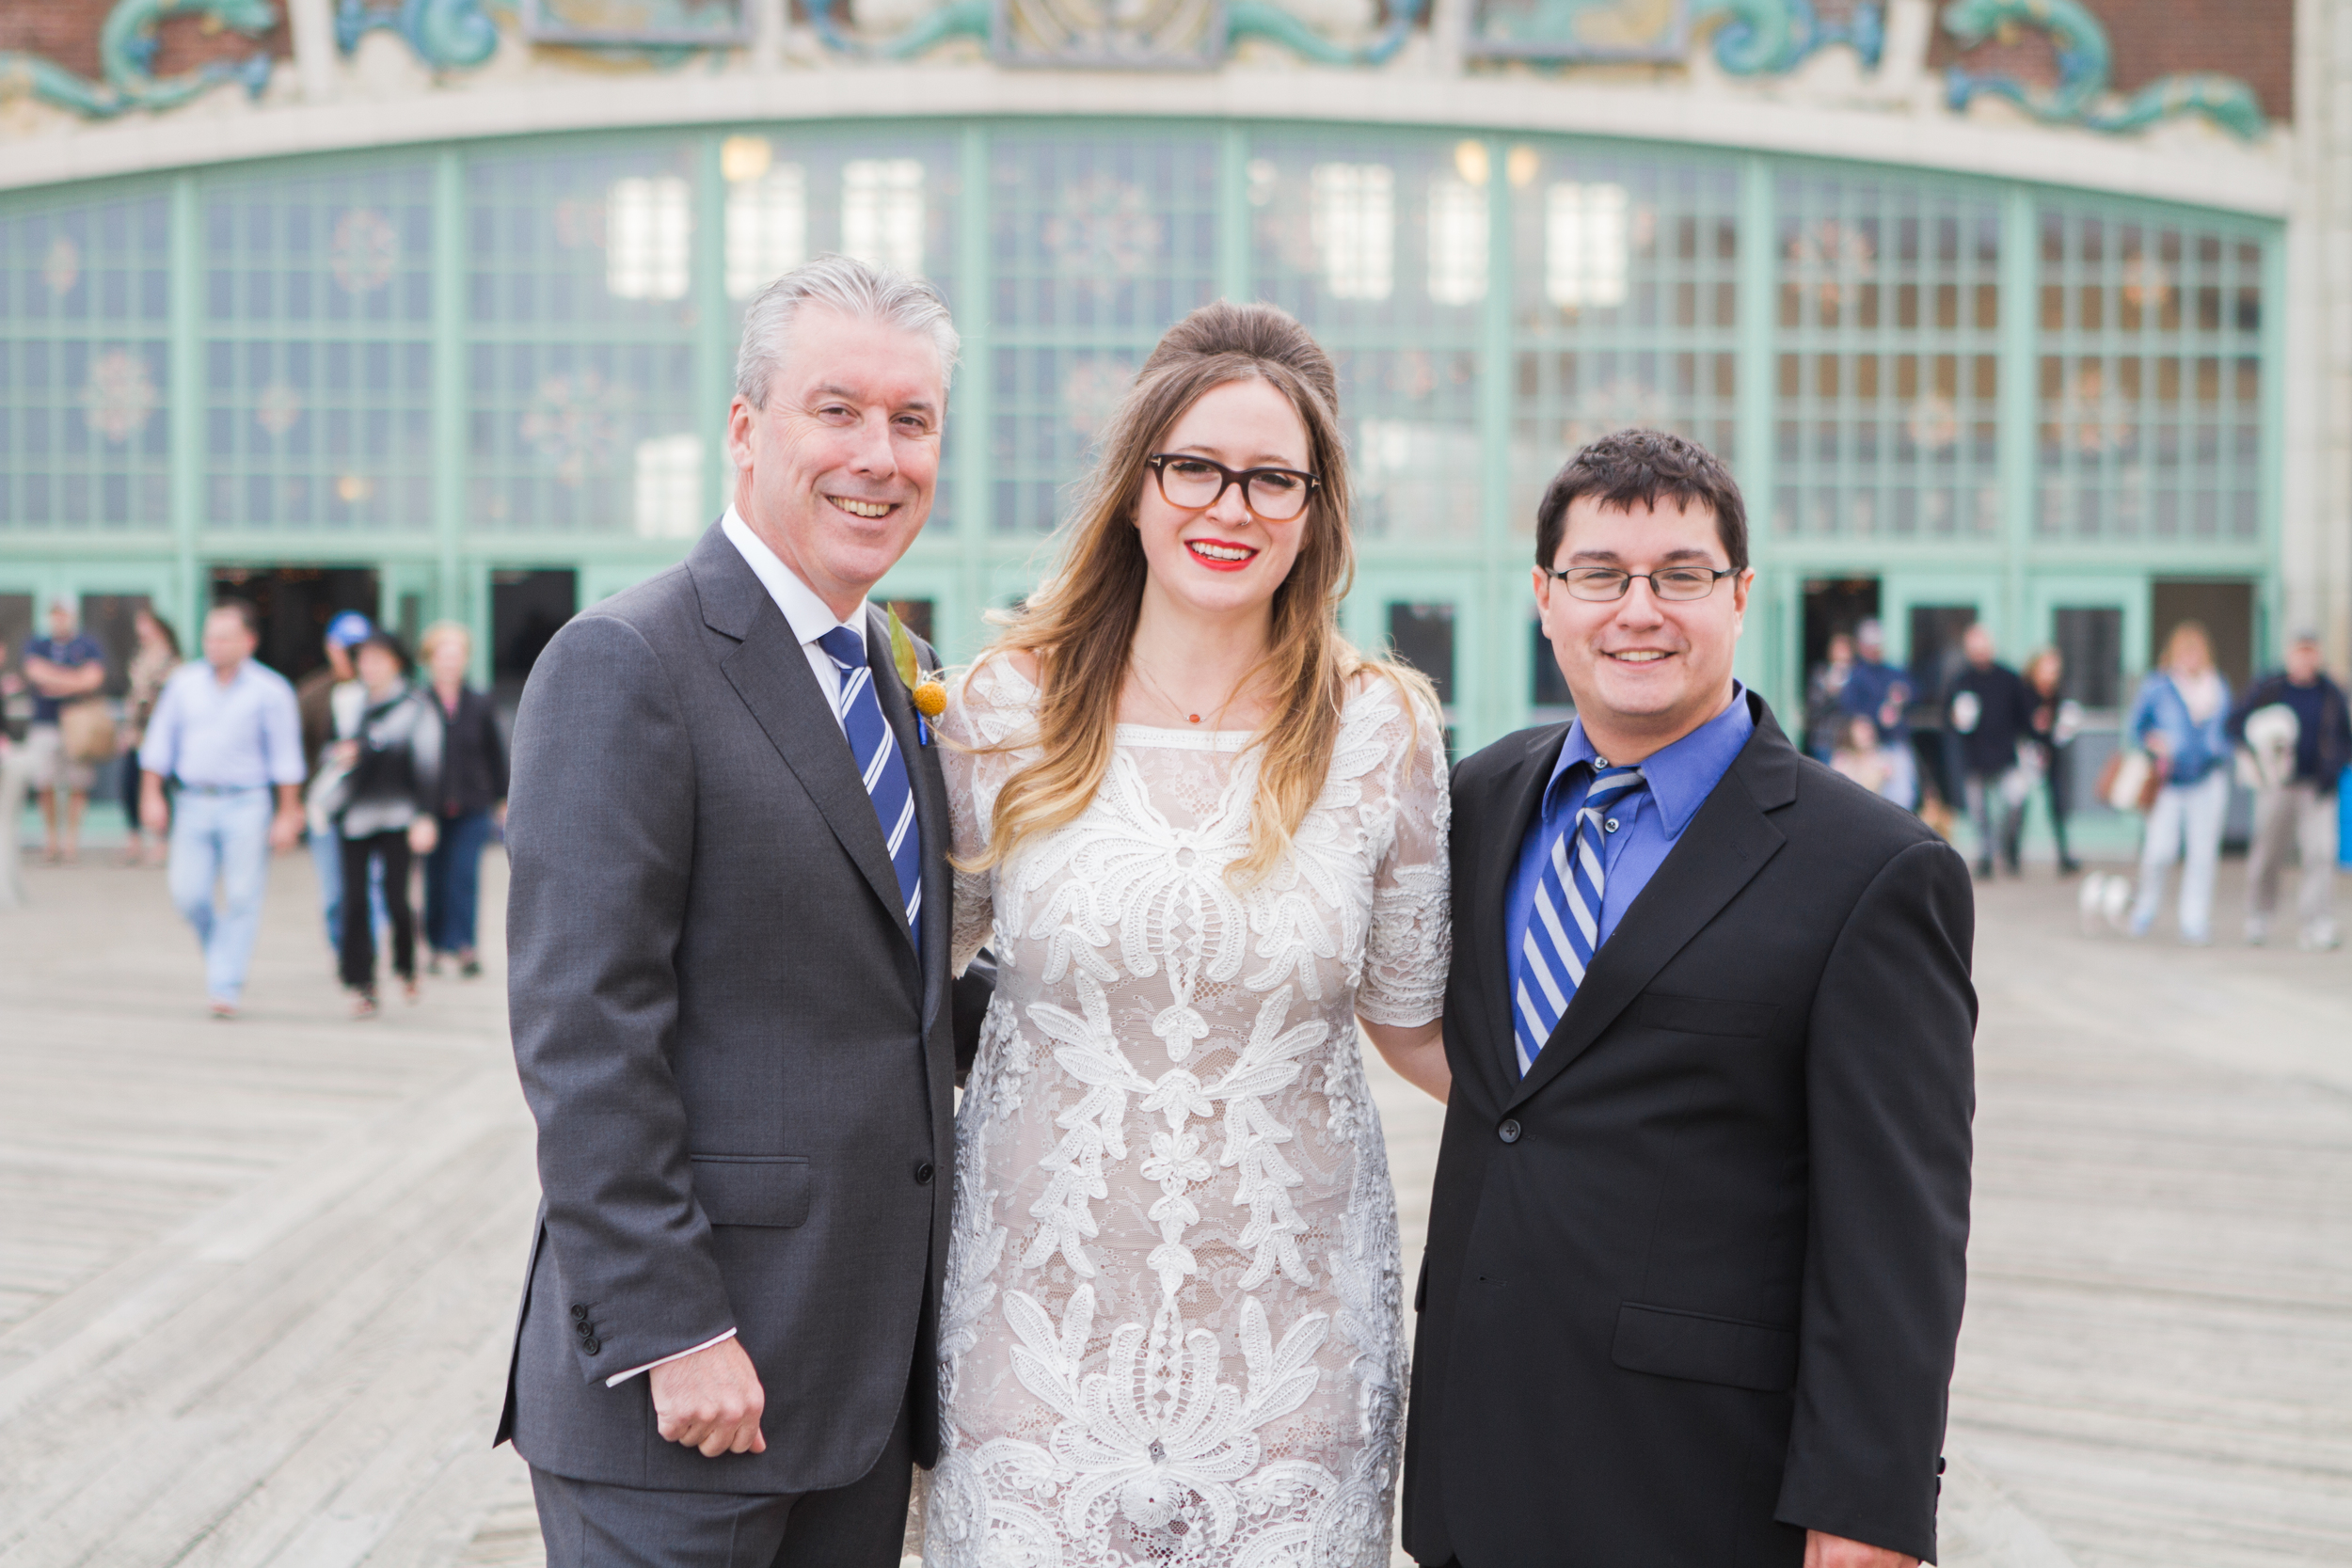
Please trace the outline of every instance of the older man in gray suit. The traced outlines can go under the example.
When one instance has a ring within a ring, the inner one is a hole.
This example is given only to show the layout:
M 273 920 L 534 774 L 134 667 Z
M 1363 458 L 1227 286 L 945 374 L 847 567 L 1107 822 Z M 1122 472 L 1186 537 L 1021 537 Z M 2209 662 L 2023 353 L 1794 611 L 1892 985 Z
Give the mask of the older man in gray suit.
M 953 1071 L 947 802 L 936 752 L 892 660 L 886 622 L 865 597 L 921 529 L 932 502 L 956 333 L 930 286 L 828 256 L 777 280 L 747 311 L 727 438 L 738 474 L 733 504 L 677 567 L 573 619 L 538 659 L 515 725 L 510 825 L 511 1025 L 545 1188 L 501 1429 L 530 1463 L 550 1565 L 895 1565 L 914 1465 L 937 1454 L 934 1344 L 950 1214 Z

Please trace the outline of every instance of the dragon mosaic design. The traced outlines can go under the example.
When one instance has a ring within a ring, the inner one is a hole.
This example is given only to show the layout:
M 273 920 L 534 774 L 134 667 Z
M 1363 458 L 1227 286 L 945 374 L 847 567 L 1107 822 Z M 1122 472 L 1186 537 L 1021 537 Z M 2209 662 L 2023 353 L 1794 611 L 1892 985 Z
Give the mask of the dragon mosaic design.
M 478 0 L 402 0 L 395 9 L 371 6 L 364 0 L 337 0 L 336 33 L 339 49 L 349 55 L 366 32 L 382 29 L 397 33 L 425 65 L 437 72 L 478 66 L 490 57 L 499 44 L 498 29 Z
M 1952 69 L 1947 74 L 1947 103 L 1957 112 L 1983 94 L 2010 100 L 2037 119 L 2110 133 L 2131 132 L 2182 114 L 2196 113 L 2245 140 L 2261 136 L 2266 119 L 2251 87 L 2235 78 L 2211 73 L 2175 74 L 2152 81 L 2116 104 L 2110 92 L 2113 55 L 2106 29 L 2078 0 L 1954 0 L 1942 10 L 1941 25 L 1962 47 L 1972 47 L 2026 26 L 2046 33 L 2055 48 L 2059 80 L 2050 87 L 2025 83 L 2013 77 Z
M 175 108 L 226 82 L 239 82 L 257 98 L 270 80 L 274 61 L 260 50 L 241 60 L 210 62 L 193 71 L 160 78 L 152 73 L 161 23 L 178 16 L 199 17 L 208 31 L 230 31 L 256 40 L 275 28 L 281 18 L 274 0 L 121 0 L 107 14 L 99 37 L 102 80 L 91 80 L 34 54 L 0 51 L 0 97 L 24 95 L 91 119 L 111 119 L 135 110 L 157 111 Z
M 1866 67 L 1876 69 L 1883 47 L 1883 6 L 1872 0 L 1855 4 L 1843 21 L 1826 21 L 1810 0 L 1696 0 L 1692 16 L 1694 24 L 1717 23 L 1710 48 L 1719 67 L 1737 75 L 1783 74 L 1792 71 L 1823 47 L 1841 43 L 1852 46 Z

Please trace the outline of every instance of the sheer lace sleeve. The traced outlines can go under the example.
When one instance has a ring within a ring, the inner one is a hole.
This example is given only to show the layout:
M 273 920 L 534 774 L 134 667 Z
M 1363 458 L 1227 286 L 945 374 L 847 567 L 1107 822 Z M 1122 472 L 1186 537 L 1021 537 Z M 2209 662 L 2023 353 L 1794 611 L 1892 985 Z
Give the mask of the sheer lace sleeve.
M 1397 703 L 1391 729 L 1393 767 L 1386 770 L 1392 792 L 1390 839 L 1376 867 L 1364 969 L 1356 1005 L 1359 1017 L 1375 1023 L 1415 1027 L 1439 1018 L 1451 962 L 1449 827 L 1450 797 L 1441 718 L 1417 704 Z
M 990 658 L 957 673 L 951 682 L 948 706 L 935 724 L 944 741 L 942 759 L 948 790 L 955 856 L 962 860 L 984 851 L 998 790 L 1026 756 L 988 749 L 1021 737 L 1033 724 L 1035 690 L 1002 658 Z M 993 873 L 956 871 L 951 960 L 953 972 L 961 974 L 979 948 L 990 942 L 993 919 Z

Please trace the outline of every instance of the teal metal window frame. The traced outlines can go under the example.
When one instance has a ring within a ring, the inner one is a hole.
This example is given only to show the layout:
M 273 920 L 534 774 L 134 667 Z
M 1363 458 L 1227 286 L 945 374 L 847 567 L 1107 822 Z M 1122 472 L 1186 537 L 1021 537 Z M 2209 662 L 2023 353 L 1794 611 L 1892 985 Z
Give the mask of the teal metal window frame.
M 2254 581 L 2265 614 L 2276 605 L 2283 435 L 2283 224 L 2054 185 L 1789 155 L 1674 148 L 1625 138 L 1508 135 L 1474 127 L 1366 128 L 1368 142 L 1481 143 L 1486 150 L 1489 282 L 1475 316 L 1480 483 L 1475 530 L 1458 538 L 1361 542 L 1365 604 L 1349 607 L 1348 625 L 1371 636 L 1386 622 L 1379 592 L 1401 592 L 1439 565 L 1458 606 L 1455 728 L 1466 750 L 1524 722 L 1532 695 L 1525 527 L 1514 515 L 1511 446 L 1518 403 L 1514 271 L 1518 201 L 1543 199 L 1540 182 L 1523 190 L 1502 176 L 1514 147 L 1528 144 L 1596 159 L 1688 158 L 1737 169 L 1738 252 L 1728 264 L 1735 293 L 1734 467 L 1751 499 L 1754 554 L 1762 578 L 1742 647 L 1740 674 L 1784 705 L 1803 689 L 1795 645 L 1805 577 L 1876 573 L 1915 581 L 1942 572 L 1999 584 L 1990 618 L 2018 654 L 2047 630 L 2028 626 L 2032 583 L 2046 576 L 2113 578 L 2127 599 L 2160 575 L 2243 576 Z M 2003 523 L 1994 538 L 1862 539 L 1791 536 L 1773 515 L 1778 326 L 1777 182 L 1824 174 L 1887 184 L 1913 182 L 1993 201 L 2000 214 L 1996 463 Z M 2262 291 L 2257 535 L 2249 539 L 2089 544 L 2037 533 L 2038 216 L 2045 208 L 2219 230 L 2260 245 Z M 584 594 L 612 591 L 677 559 L 685 543 L 484 529 L 466 515 L 468 164 L 474 157 L 613 145 L 608 134 L 489 139 L 428 148 L 434 205 L 432 528 L 417 534 L 296 540 L 207 526 L 203 518 L 203 310 L 200 213 L 207 182 L 347 165 L 371 154 L 310 154 L 267 164 L 37 189 L 0 198 L 0 217 L 78 199 L 120 200 L 160 191 L 170 208 L 169 531 L 138 537 L 20 527 L 0 531 L 0 577 L 64 591 L 112 587 L 167 563 L 183 624 L 199 609 L 212 564 L 275 560 L 376 564 L 409 592 L 429 585 L 428 616 L 471 623 L 486 661 L 489 569 L 532 563 L 578 568 Z M 954 388 L 942 488 L 952 490 L 945 526 L 920 539 L 876 594 L 933 599 L 942 654 L 968 657 L 986 639 L 985 610 L 1018 597 L 1046 562 L 1037 533 L 1000 531 L 992 511 L 996 353 L 1037 335 L 994 321 L 994 147 L 1000 136 L 1177 130 L 1215 140 L 1215 280 L 1220 294 L 1256 297 L 1249 192 L 1252 142 L 1275 133 L 1343 144 L 1349 127 L 1274 119 L 1114 120 L 999 116 L 875 122 L 873 135 L 944 137 L 952 150 L 939 185 L 955 199 L 950 272 L 965 359 Z M 677 130 L 663 138 L 687 145 L 694 197 L 690 321 L 681 329 L 694 355 L 694 408 L 706 432 L 705 510 L 714 515 L 726 500 L 723 434 L 739 305 L 724 294 L 723 143 L 732 135 L 840 136 L 787 121 Z

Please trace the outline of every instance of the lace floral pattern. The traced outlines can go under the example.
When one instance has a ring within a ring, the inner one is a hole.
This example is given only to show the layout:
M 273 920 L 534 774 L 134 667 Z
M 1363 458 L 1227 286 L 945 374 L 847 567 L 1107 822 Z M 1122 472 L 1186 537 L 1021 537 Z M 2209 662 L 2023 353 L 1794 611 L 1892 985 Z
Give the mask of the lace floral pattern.
M 1448 962 L 1445 768 L 1439 730 L 1384 678 L 1366 675 L 1350 694 L 1327 783 L 1273 877 L 1238 891 L 1222 875 L 1246 851 L 1257 762 L 1242 737 L 1122 726 L 1105 783 L 1084 817 L 956 887 L 958 965 L 986 940 L 999 958 L 998 987 L 959 1118 L 958 1191 L 942 1336 L 944 1452 L 929 1486 L 924 1560 L 934 1568 L 1160 1568 L 1180 1564 L 1385 1566 L 1406 1386 L 1396 1218 L 1378 1117 L 1364 1081 L 1354 1016 L 1409 1025 L 1438 1017 Z M 1036 690 L 997 659 L 964 678 L 941 722 L 959 852 L 981 848 L 998 789 L 1024 759 Z

